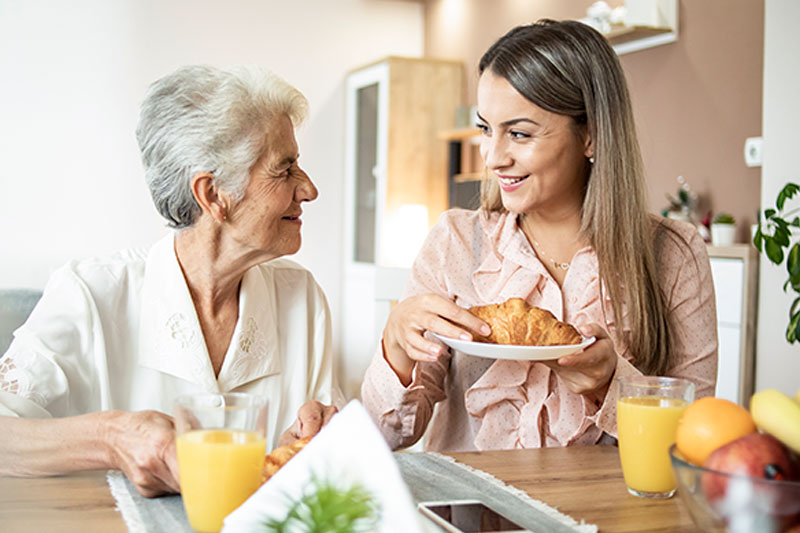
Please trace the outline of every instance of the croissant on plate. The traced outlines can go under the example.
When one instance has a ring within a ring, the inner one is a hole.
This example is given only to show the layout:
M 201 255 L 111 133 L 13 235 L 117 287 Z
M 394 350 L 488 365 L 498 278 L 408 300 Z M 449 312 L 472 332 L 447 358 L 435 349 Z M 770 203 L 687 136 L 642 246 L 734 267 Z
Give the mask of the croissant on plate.
M 529 305 L 526 301 L 520 298 L 512 298 L 502 303 L 470 307 L 470 312 L 487 323 L 492 331 L 488 337 L 475 336 L 474 341 L 498 344 L 527 345 L 543 346 L 577 344 L 581 343 L 582 337 L 574 327 L 564 322 L 559 321 L 550 311 Z
M 304 437 L 284 446 L 277 447 L 266 456 L 263 469 L 262 484 L 264 483 L 282 467 L 310 441 L 312 437 Z

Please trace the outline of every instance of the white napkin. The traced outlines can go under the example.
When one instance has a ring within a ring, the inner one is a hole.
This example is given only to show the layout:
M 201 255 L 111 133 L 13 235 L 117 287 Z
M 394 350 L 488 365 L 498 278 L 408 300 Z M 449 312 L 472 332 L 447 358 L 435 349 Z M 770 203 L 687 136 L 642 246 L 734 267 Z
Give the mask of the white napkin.
M 333 481 L 337 486 L 348 488 L 357 483 L 372 495 L 380 510 L 380 532 L 419 533 L 423 531 L 422 521 L 390 450 L 366 411 L 357 400 L 352 400 L 294 457 L 265 484 L 224 520 L 223 533 L 249 533 L 266 530 L 265 525 L 268 519 L 282 520 L 287 515 L 291 501 L 298 499 L 311 481 L 312 476 Z

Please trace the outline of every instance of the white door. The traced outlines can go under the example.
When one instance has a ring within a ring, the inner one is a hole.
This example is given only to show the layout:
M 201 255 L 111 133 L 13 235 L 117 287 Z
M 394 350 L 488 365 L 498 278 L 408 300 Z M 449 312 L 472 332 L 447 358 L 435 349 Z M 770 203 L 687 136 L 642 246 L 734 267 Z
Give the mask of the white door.
M 384 207 L 388 138 L 388 87 L 389 75 L 388 64 L 381 63 L 348 75 L 346 88 L 345 224 L 345 235 L 343 240 L 345 247 L 342 287 L 342 360 L 347 362 L 340 369 L 341 383 L 347 397 L 356 396 L 365 370 L 377 345 L 375 317 L 375 266 L 379 253 L 379 236 Z

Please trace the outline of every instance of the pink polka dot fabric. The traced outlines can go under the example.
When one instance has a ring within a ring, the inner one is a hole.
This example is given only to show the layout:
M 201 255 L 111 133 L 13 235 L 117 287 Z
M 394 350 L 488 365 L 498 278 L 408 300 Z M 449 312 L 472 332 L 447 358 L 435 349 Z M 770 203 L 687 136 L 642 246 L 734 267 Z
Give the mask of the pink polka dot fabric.
M 409 446 L 418 440 L 430 425 L 426 440 L 426 449 L 437 451 L 457 451 L 596 444 L 605 434 L 616 436 L 616 388 L 612 386 L 601 404 L 571 391 L 545 364 L 480 358 L 447 349 L 436 363 L 417 363 L 410 386 L 404 387 L 384 358 L 379 346 L 362 384 L 362 400 L 393 449 Z M 404 297 L 435 292 L 465 307 L 502 302 L 512 297 L 523 297 L 528 303 L 550 310 L 556 317 L 578 327 L 595 322 L 605 326 L 618 354 L 615 377 L 640 373 L 635 366 L 636 355 L 629 352 L 626 342 L 629 334 L 625 308 L 621 320 L 615 319 L 608 297 L 602 297 L 597 258 L 590 246 L 577 251 L 561 287 L 549 274 L 519 228 L 514 215 L 479 211 L 452 210 L 445 212 L 430 233 L 415 262 Z M 687 378 L 696 383 L 696 397 L 714 394 L 717 359 L 716 313 L 711 272 L 705 244 L 692 225 L 666 219 L 658 219 L 684 240 L 662 231 L 659 259 L 659 282 L 667 298 L 674 338 L 673 363 L 666 375 Z

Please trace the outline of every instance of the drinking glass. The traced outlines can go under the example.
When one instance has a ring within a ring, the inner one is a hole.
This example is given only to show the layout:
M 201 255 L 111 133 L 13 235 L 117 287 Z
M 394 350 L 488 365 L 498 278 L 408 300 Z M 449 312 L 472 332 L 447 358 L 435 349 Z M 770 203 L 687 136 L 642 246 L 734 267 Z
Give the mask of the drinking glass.
M 624 479 L 629 493 L 635 496 L 649 498 L 670 498 L 675 492 L 676 485 L 670 463 L 669 448 L 674 443 L 678 422 L 683 411 L 694 399 L 694 384 L 685 379 L 651 376 L 630 376 L 617 379 L 619 393 L 617 407 L 618 444 Z
M 266 451 L 267 401 L 256 395 L 237 393 L 202 393 L 182 396 L 175 401 L 175 420 L 177 433 L 176 450 L 183 503 L 192 528 L 200 532 L 218 532 L 222 527 L 224 517 L 238 507 L 260 486 Z

